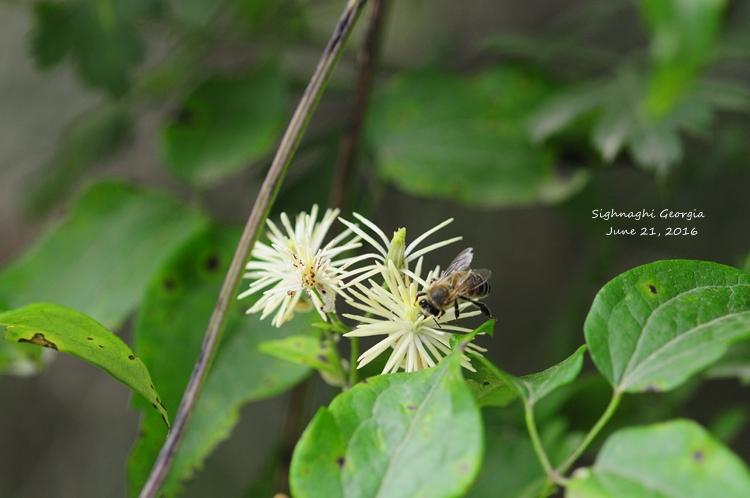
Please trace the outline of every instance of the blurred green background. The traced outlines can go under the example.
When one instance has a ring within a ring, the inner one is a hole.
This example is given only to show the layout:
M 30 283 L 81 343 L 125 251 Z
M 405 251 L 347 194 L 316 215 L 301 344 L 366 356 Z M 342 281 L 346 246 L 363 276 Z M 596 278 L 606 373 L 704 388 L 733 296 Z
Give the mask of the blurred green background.
M 456 218 L 441 237 L 464 236 L 463 242 L 431 253 L 426 264 L 445 266 L 463 247 L 474 247 L 476 267 L 491 268 L 493 292 L 485 301 L 498 319 L 495 337 L 480 339 L 493 361 L 516 376 L 538 371 L 570 355 L 583 341 L 582 324 L 596 291 L 626 269 L 660 259 L 689 258 L 745 267 L 750 243 L 750 2 L 710 0 L 513 1 L 388 0 L 372 97 L 342 211 L 364 213 L 387 233 L 405 225 L 410 239 L 448 218 Z M 328 0 L 84 0 L 44 1 L 0 0 L 0 260 L 0 307 L 17 307 L 36 300 L 59 302 L 87 312 L 132 344 L 133 328 L 144 319 L 155 281 L 207 227 L 244 224 L 283 131 L 345 4 Z M 129 391 L 98 369 L 66 355 L 51 354 L 43 373 L 28 376 L 30 364 L 13 349 L 0 354 L 0 469 L 0 497 L 118 497 L 126 495 L 125 463 L 139 431 L 140 412 L 128 408 Z M 365 12 L 328 87 L 283 185 L 273 214 L 328 206 L 367 21 Z M 712 375 L 726 379 L 694 382 L 676 392 L 625 400 L 619 422 L 633 424 L 687 415 L 710 427 L 747 461 L 750 457 L 747 392 L 738 381 L 747 379 L 750 351 L 739 349 Z M 187 485 L 186 496 L 271 496 L 254 485 L 277 453 L 288 394 L 245 405 L 232 436 L 207 459 L 205 471 Z M 607 402 L 604 382 L 590 376 L 577 383 L 540 415 L 550 442 L 590 425 Z M 487 413 L 487 467 L 524 459 L 508 452 L 515 414 Z M 700 212 L 705 216 L 694 220 L 591 219 L 593 210 Z M 336 393 L 314 375 L 303 418 Z M 472 496 L 514 496 L 521 484 L 501 488 L 483 473 Z M 610 229 L 652 228 L 662 236 L 605 236 Z M 667 228 L 695 228 L 697 235 L 666 236 Z M 210 291 L 195 308 L 213 306 Z M 161 353 L 181 348 L 166 341 Z

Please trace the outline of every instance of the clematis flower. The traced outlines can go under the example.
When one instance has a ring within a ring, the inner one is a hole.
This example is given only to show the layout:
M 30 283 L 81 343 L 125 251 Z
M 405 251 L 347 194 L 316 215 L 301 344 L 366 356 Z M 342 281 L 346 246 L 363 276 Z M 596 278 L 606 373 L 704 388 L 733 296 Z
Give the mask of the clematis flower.
M 426 280 L 421 279 L 422 258 L 419 258 L 414 272 L 399 270 L 391 259 L 386 264 L 375 264 L 386 285 L 379 284 L 370 279 L 368 287 L 358 281 L 347 290 L 353 297 L 346 300 L 350 305 L 362 311 L 365 315 L 344 314 L 344 316 L 360 322 L 356 329 L 343 335 L 358 337 L 382 335 L 387 336 L 358 358 L 358 368 L 362 368 L 388 349 L 392 351 L 382 373 L 393 373 L 401 369 L 412 372 L 435 366 L 441 358 L 450 353 L 450 336 L 455 332 L 471 332 L 472 329 L 455 325 L 455 313 L 452 307 L 440 318 L 422 315 L 416 301 L 417 293 L 426 287 L 431 278 L 438 274 L 439 268 L 428 274 Z M 478 315 L 479 311 L 463 311 L 470 303 L 459 304 L 461 318 Z M 464 368 L 474 371 L 469 358 L 463 353 L 461 363 Z M 476 354 L 486 350 L 469 342 L 467 349 Z
M 247 272 L 243 277 L 254 280 L 247 289 L 237 297 L 241 299 L 263 290 L 262 296 L 246 313 L 255 313 L 261 311 L 261 320 L 276 311 L 272 324 L 278 327 L 292 318 L 295 310 L 309 308 L 311 303 L 325 321 L 326 313 L 335 311 L 335 297 L 343 293 L 342 280 L 349 274 L 346 270 L 349 264 L 363 259 L 363 257 L 337 259 L 342 253 L 360 247 L 359 237 L 347 229 L 323 246 L 327 233 L 339 214 L 339 210 L 328 209 L 320 221 L 317 220 L 318 206 L 314 205 L 309 214 L 303 212 L 298 215 L 294 227 L 285 213 L 280 215 L 283 231 L 268 218 L 270 245 L 259 241 L 255 245 L 252 252 L 252 259 L 246 266 Z

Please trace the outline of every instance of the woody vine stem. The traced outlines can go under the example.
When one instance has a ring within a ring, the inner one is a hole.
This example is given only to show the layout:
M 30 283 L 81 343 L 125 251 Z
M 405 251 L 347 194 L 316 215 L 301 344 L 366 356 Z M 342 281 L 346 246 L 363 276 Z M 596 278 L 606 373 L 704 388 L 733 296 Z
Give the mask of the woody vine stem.
M 229 305 L 235 298 L 249 253 L 269 212 L 293 156 L 325 87 L 342 53 L 347 40 L 366 0 L 349 0 L 322 55 L 311 79 L 288 126 L 256 200 L 231 263 L 206 331 L 200 352 L 174 420 L 171 432 L 160 452 L 148 478 L 138 498 L 156 498 L 168 474 L 187 429 L 194 409 L 217 349 L 225 324 Z

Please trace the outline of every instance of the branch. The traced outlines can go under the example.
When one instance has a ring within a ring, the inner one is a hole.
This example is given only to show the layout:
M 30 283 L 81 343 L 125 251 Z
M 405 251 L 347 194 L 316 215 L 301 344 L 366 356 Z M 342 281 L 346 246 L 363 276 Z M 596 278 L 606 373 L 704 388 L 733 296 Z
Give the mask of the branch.
M 339 145 L 338 161 L 335 169 L 329 202 L 330 207 L 337 207 L 344 211 L 347 203 L 345 196 L 349 189 L 353 176 L 352 171 L 355 164 L 368 102 L 380 47 L 385 15 L 387 0 L 372 0 L 369 11 L 369 20 L 365 37 L 364 43 L 358 55 L 358 76 L 355 91 L 351 101 L 345 124 L 344 132 Z

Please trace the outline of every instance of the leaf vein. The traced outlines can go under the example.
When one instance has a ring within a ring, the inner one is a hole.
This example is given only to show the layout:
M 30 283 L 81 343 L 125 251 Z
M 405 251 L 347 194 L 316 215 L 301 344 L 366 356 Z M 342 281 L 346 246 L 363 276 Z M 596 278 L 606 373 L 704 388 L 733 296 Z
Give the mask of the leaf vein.
M 418 408 L 404 436 L 399 444 L 394 450 L 392 454 L 386 471 L 380 481 L 380 484 L 375 494 L 376 497 L 380 496 L 380 493 L 384 483 L 386 482 L 393 467 L 393 463 L 396 459 L 396 455 L 398 455 L 406 443 L 410 438 L 412 433 L 415 429 L 417 424 L 416 423 L 420 418 L 425 406 L 435 391 L 450 367 L 450 365 L 446 365 L 443 371 L 438 377 L 435 382 L 430 388 L 422 402 Z M 448 357 L 447 359 L 442 361 L 448 361 Z

